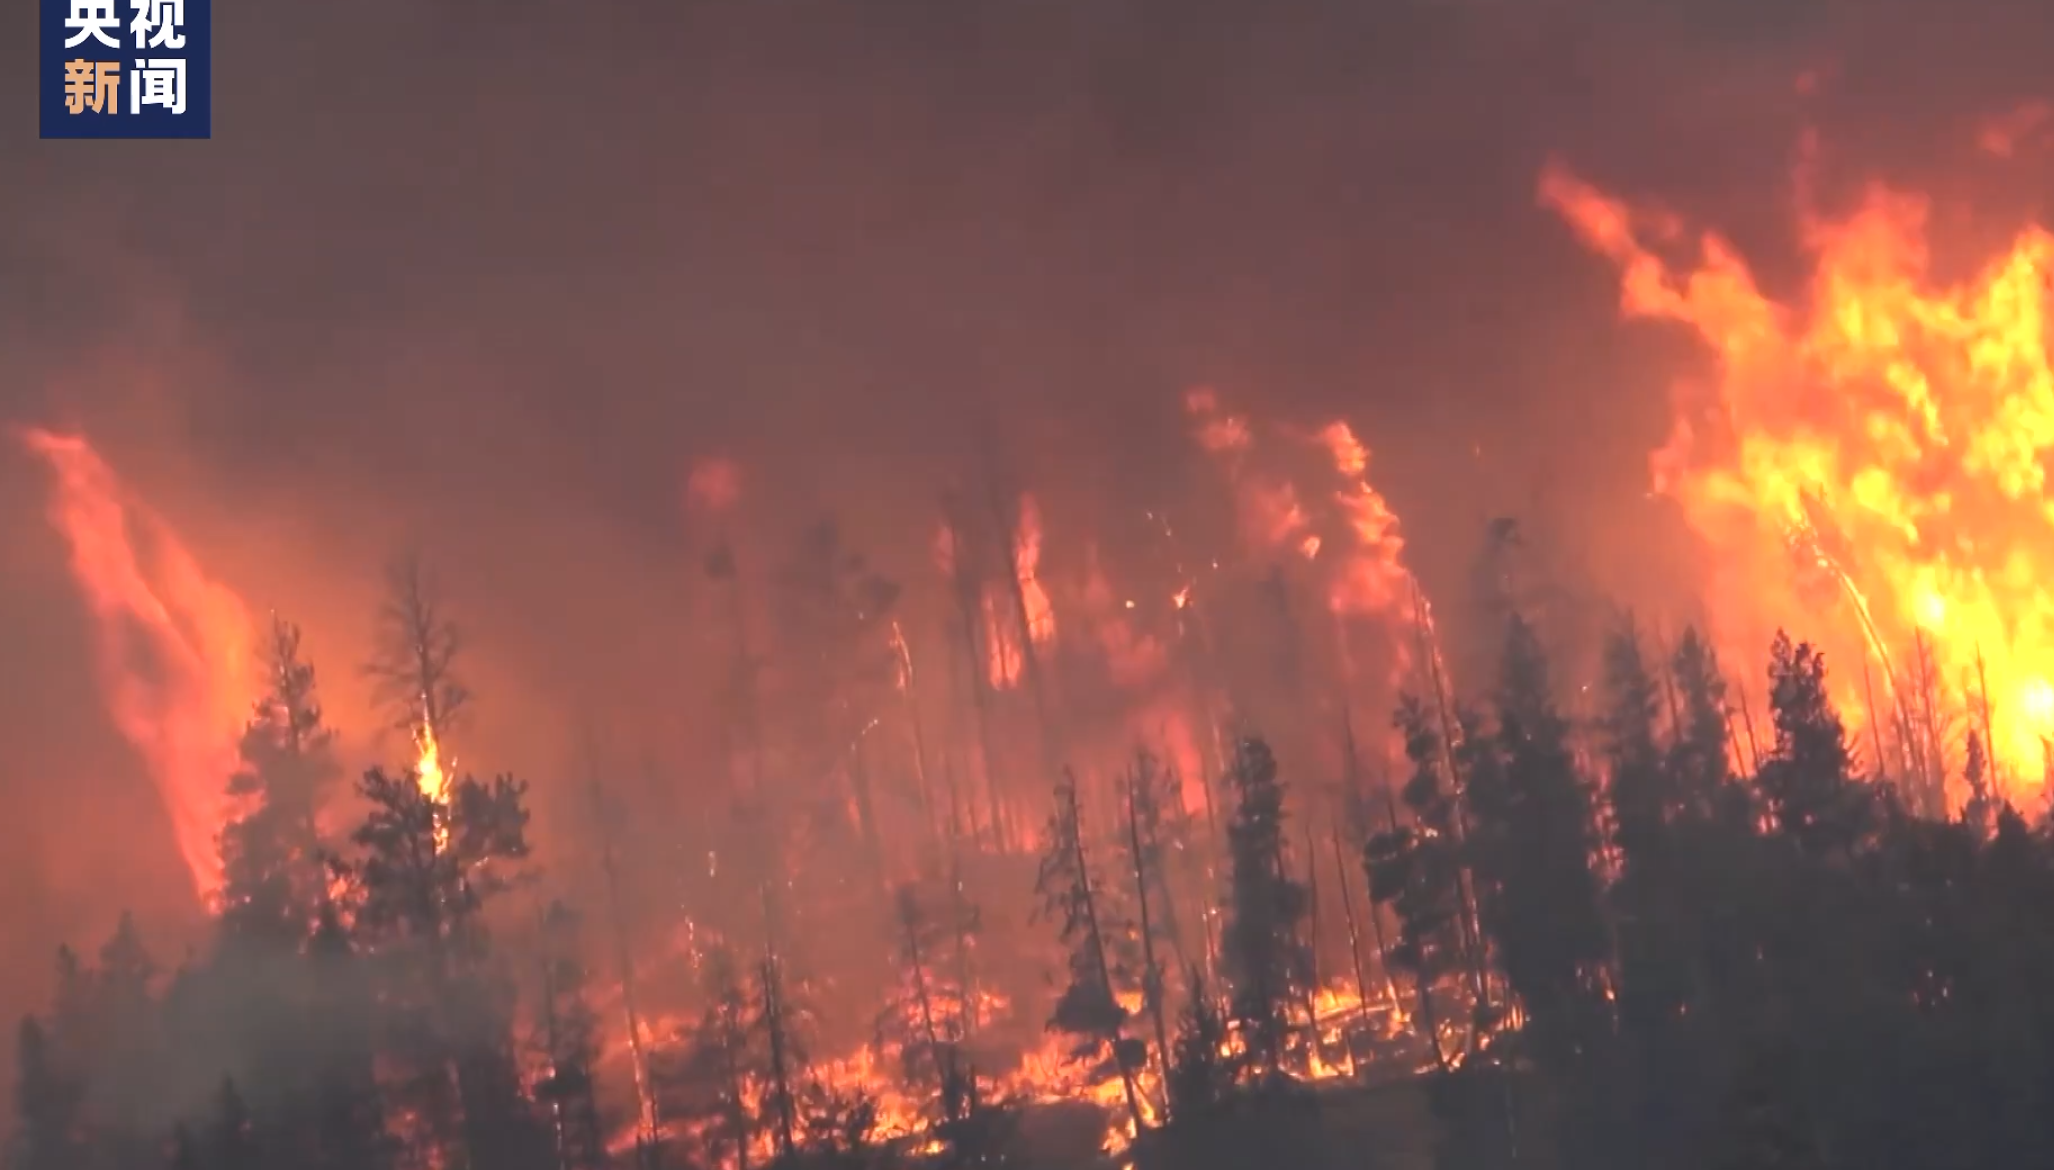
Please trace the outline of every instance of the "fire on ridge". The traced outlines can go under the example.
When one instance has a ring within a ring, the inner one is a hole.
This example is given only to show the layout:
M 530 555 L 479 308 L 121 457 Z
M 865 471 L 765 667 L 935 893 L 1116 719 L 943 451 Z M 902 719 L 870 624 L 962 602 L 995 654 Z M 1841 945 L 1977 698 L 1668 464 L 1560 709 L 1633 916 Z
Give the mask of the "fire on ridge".
M 2048 458 L 2054 454 L 2054 377 L 2047 332 L 2054 235 L 2030 225 L 1969 278 L 1950 284 L 1937 281 L 1927 232 L 1933 209 L 1927 198 L 1872 183 L 1853 207 L 1836 214 L 1800 205 L 1801 238 L 1811 266 L 1804 304 L 1772 301 L 1732 244 L 1714 230 L 1689 229 L 1678 216 L 1611 196 L 1556 164 L 1542 174 L 1538 195 L 1586 245 L 1618 268 L 1624 317 L 1680 323 L 1703 341 L 1718 363 L 1711 386 L 1679 386 L 1673 433 L 1650 458 L 1654 490 L 1674 501 L 1713 553 L 1706 598 L 1727 660 L 1744 662 L 1778 625 L 1816 626 L 1839 638 L 1842 688 L 1868 683 L 1841 700 L 1850 714 L 1864 714 L 1863 748 L 1927 802 L 1944 807 L 1943 777 L 1956 774 L 1964 721 L 1993 743 L 2003 786 L 2022 803 L 2044 788 L 2054 727 L 2054 512 L 2046 497 Z

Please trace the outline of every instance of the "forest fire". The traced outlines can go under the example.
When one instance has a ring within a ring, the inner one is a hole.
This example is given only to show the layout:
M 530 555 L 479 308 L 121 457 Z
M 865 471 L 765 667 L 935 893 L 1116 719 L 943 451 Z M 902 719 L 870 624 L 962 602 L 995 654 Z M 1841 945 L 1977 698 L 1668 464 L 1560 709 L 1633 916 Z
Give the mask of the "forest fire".
M 123 482 L 83 437 L 30 428 L 19 433 L 22 442 L 48 465 L 55 485 L 48 518 L 70 546 L 72 573 L 96 620 L 101 681 L 108 710 L 121 734 L 140 756 L 154 781 L 196 889 L 204 900 L 219 887 L 220 867 L 216 838 L 228 810 L 222 781 L 236 766 L 236 741 L 256 695 L 253 631 L 239 598 L 207 576 L 166 523 L 132 496 Z
M 1739 751 L 1722 670 L 1694 632 L 1651 667 L 1630 624 L 1607 642 L 1606 714 L 1587 727 L 1556 706 L 1541 629 L 1507 603 L 1493 677 L 1458 692 L 1396 512 L 1368 476 L 1371 452 L 1350 423 L 1257 422 L 1202 388 L 1185 396 L 1198 468 L 1226 491 L 1141 517 L 1152 546 L 1099 537 L 1100 515 L 1058 512 L 1017 486 L 947 497 L 923 592 L 906 590 L 825 521 L 780 550 L 747 508 L 736 463 L 704 462 L 685 488 L 724 652 L 699 745 L 627 798 L 590 780 L 598 860 L 560 841 L 544 866 L 530 840 L 526 782 L 461 775 L 447 735 L 468 703 L 461 638 L 417 560 L 393 565 L 370 663 L 387 726 L 410 736 L 401 768 L 365 770 L 349 802 L 327 788 L 343 772 L 296 628 L 278 621 L 258 661 L 228 668 L 242 613 L 80 439 L 29 435 L 61 486 L 53 514 L 108 645 L 109 702 L 181 817 L 178 832 L 218 912 L 222 943 L 160 995 L 128 924 L 90 969 L 65 956 L 52 1028 L 66 1060 L 119 1087 L 138 1064 L 171 1086 L 193 1073 L 67 1015 L 82 996 L 161 1015 L 162 1035 L 189 1035 L 274 978 L 225 1058 L 218 1122 L 309 1160 L 337 1136 L 304 1122 L 303 1094 L 431 1167 L 543 1166 L 803 1166 L 830 1155 L 861 1167 L 990 1165 L 1031 1144 L 1067 1165 L 1182 1169 L 1219 1134 L 1250 1129 L 1266 1147 L 1304 1129 L 1309 1110 L 1427 1077 L 1468 1103 L 1444 1132 L 1522 1133 L 1530 1069 L 1585 1076 L 1615 1036 L 1753 1002 L 1752 974 L 1651 964 L 1674 932 L 1732 929 L 1680 874 L 1764 870 L 1743 913 L 1771 919 L 1787 895 L 1777 866 L 1817 854 L 1826 868 L 1904 818 L 1869 818 L 1813 646 L 1774 642 L 1766 745 Z M 1986 515 L 1915 573 L 1932 520 L 1856 456 L 1927 470 L 1880 422 L 1855 439 L 1820 430 L 1838 403 L 1782 402 L 1741 377 L 1720 401 L 1741 432 L 1737 470 L 1680 442 L 1658 465 L 1701 527 L 1758 536 L 1728 568 L 1786 582 L 1793 552 L 1853 619 L 1894 707 L 1903 778 L 1977 784 L 1976 752 L 1943 728 L 1935 701 L 1984 695 L 2025 734 L 2054 717 L 2054 690 L 1980 622 L 2001 591 L 1971 554 L 2024 518 Z M 1750 377 L 1888 373 L 1909 388 L 1921 366 L 1857 361 L 1848 337 L 1939 323 L 1981 340 L 1962 304 L 1871 320 L 1848 308 L 1828 343 L 1778 333 L 1789 313 L 1751 300 L 1724 315 L 1677 292 L 1627 230 L 1636 215 L 1558 172 L 1545 189 L 1592 241 L 1609 242 L 1652 311 L 1733 325 L 1728 359 Z M 1935 472 L 1966 509 L 2038 490 L 2000 446 Z M 601 975 L 565 898 L 596 868 L 612 969 Z M 114 653 L 138 627 L 175 673 L 145 677 Z M 93 1141 L 130 1141 L 139 1122 L 95 1097 Z M 1974 800 L 1944 832 L 1999 833 L 1996 805 Z M 1997 379 L 2022 359 L 1995 351 L 1946 372 Z M 716 777 L 650 832 L 617 813 L 655 820 L 695 774 Z M 646 923 L 624 908 L 622 857 L 643 875 Z M 1926 421 L 1937 447 L 1961 412 L 1933 393 Z M 37 1064 L 40 1020 L 24 1031 L 26 1078 L 59 1076 Z M 1753 292 L 1737 269 L 1690 291 Z M 247 716 L 237 739 L 205 737 L 231 710 Z M 1968 665 L 1974 687 L 1942 692 L 1936 675 Z M 1733 953 L 1784 962 L 1774 946 L 1744 937 Z M 1802 476 L 1843 477 L 1851 504 Z M 1730 980 L 1714 1001 L 1691 980 Z
M 1800 209 L 1812 272 L 1804 306 L 1770 300 L 1733 246 L 1713 231 L 1692 237 L 1674 217 L 1612 198 L 1557 166 L 1544 175 L 1539 193 L 1587 245 L 1619 266 L 1624 315 L 1685 324 L 1713 350 L 1720 367 L 1711 393 L 1680 390 L 1674 436 L 1652 459 L 1655 488 L 1675 500 L 1715 552 L 1714 581 L 1706 592 L 1725 648 L 1736 657 L 1762 643 L 1772 628 L 1802 618 L 1839 632 L 1852 657 L 1881 681 L 1846 700 L 1866 714 L 1878 768 L 1935 798 L 1943 777 L 1959 771 L 1964 726 L 1994 746 L 2004 788 L 2019 799 L 2041 790 L 2054 722 L 2054 601 L 2044 584 L 2054 573 L 2054 515 L 2045 502 L 2047 456 L 2054 451 L 2054 382 L 2046 336 L 2054 235 L 2030 226 L 1965 282 L 1942 285 L 1932 275 L 1926 198 L 1873 185 L 1844 216 Z M 1688 265 L 1664 259 L 1685 247 L 1697 253 Z

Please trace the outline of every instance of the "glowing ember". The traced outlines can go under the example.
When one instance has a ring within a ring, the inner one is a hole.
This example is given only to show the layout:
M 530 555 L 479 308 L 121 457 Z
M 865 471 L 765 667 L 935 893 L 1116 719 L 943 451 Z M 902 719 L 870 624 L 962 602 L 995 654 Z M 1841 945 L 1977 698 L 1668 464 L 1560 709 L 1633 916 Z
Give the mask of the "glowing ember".
M 239 732 L 255 695 L 252 627 L 243 604 L 232 592 L 207 577 L 173 531 L 138 501 L 84 438 L 32 429 L 20 433 L 21 442 L 48 464 L 57 486 L 48 517 L 71 547 L 71 571 L 97 622 L 99 667 L 107 705 L 116 726 L 143 759 L 163 801 L 198 894 L 208 898 L 221 884 L 216 837 L 224 818 L 225 782 L 235 767 Z
M 1982 699 L 2007 784 L 2032 790 L 2041 786 L 2043 738 L 2054 732 L 2054 600 L 2043 584 L 2054 574 L 2054 512 L 2045 501 L 2046 460 L 2054 448 L 2054 373 L 2047 354 L 2048 264 L 2054 261 L 2054 236 L 2032 226 L 1965 283 L 1942 285 L 1931 276 L 1925 199 L 1875 186 L 1841 219 L 1805 212 L 1803 239 L 1813 267 L 1803 307 L 1770 301 L 1732 246 L 1713 233 L 1698 238 L 1695 265 L 1674 267 L 1650 246 L 1680 240 L 1674 219 L 1631 207 L 1555 167 L 1543 175 L 1539 196 L 1589 245 L 1619 266 L 1623 314 L 1690 325 L 1720 359 L 1717 391 L 1680 414 L 1671 442 L 1652 459 L 1656 488 L 1674 499 L 1717 555 L 1708 599 L 1733 661 L 1752 661 L 1777 623 L 1811 628 L 1837 614 L 1845 689 L 1865 651 L 1884 676 L 1877 703 L 1897 697 L 1918 661 L 1927 661 L 1942 702 L 1983 722 Z M 1807 594 L 1791 563 L 1794 550 L 1823 585 Z M 1871 713 L 1887 727 L 1910 722 L 1903 709 Z M 1851 710 L 1867 706 L 1862 695 L 1842 697 Z

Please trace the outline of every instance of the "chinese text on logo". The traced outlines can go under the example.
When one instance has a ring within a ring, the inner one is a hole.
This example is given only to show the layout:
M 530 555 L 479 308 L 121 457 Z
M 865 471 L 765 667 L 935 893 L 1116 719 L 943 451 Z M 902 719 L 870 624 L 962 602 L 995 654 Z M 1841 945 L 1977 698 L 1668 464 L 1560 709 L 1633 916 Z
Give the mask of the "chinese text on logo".
M 207 138 L 211 136 L 211 0 L 40 0 L 41 136 L 47 138 Z

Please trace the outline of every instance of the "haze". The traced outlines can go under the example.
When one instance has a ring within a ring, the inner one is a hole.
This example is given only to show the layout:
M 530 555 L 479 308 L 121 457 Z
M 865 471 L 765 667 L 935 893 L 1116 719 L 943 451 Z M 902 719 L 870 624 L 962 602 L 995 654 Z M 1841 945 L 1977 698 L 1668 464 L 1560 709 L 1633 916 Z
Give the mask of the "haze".
M 1534 202 L 1535 175 L 1551 155 L 1610 187 L 1721 223 L 1774 279 L 1787 246 L 1790 161 L 1802 130 L 1818 130 L 1831 186 L 1882 174 L 1979 210 L 1940 224 L 1966 242 L 2015 228 L 2048 178 L 2043 159 L 1979 154 L 1974 128 L 2035 95 L 2054 23 L 2033 3 L 1442 2 L 716 3 L 368 0 L 226 10 L 218 24 L 215 139 L 205 143 L 34 142 L 30 7 L 14 4 L 0 26 L 0 110 L 11 111 L 0 188 L 0 422 L 80 429 L 246 601 L 305 621 L 335 720 L 374 752 L 377 727 L 358 676 L 385 558 L 403 545 L 424 548 L 478 649 L 479 768 L 518 767 L 542 788 L 572 769 L 582 725 L 638 746 L 672 733 L 690 668 L 692 540 L 682 487 L 701 459 L 736 460 L 752 522 L 789 524 L 832 509 L 894 574 L 921 571 L 938 487 L 964 467 L 975 422 L 995 419 L 1009 467 L 1071 515 L 1123 516 L 1190 458 L 1178 392 L 1208 382 L 1269 419 L 1353 422 L 1432 582 L 1459 571 L 1482 517 L 1515 510 L 1553 524 L 1569 557 L 1610 591 L 1658 591 L 1687 580 L 1687 545 L 1645 499 L 1647 452 L 1666 430 L 1665 388 L 1689 347 L 1616 322 L 1616 278 Z M 0 461 L 0 682 L 0 1011 L 40 1004 L 55 944 L 100 939 L 123 906 L 153 925 L 195 917 L 176 847 L 146 773 L 104 714 L 88 622 L 45 510 L 47 474 L 10 443 Z

